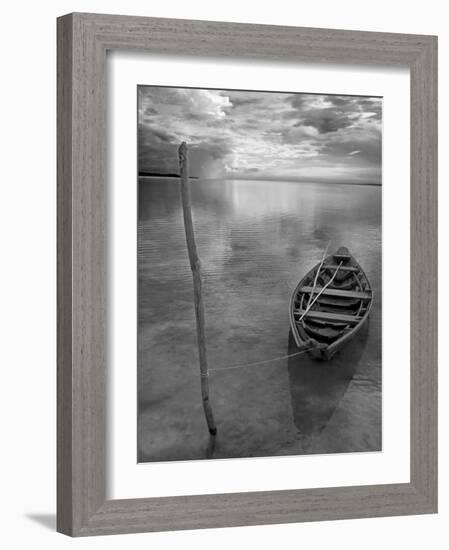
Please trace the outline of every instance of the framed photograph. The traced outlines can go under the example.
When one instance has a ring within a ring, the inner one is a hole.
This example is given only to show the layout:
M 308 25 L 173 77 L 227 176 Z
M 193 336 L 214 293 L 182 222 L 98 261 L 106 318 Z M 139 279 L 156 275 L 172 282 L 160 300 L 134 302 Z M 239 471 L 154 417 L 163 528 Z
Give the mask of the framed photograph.
M 58 18 L 58 531 L 73 536 L 204 528 L 429 513 L 437 512 L 437 41 L 433 36 L 394 34 L 90 14 L 72 14 Z

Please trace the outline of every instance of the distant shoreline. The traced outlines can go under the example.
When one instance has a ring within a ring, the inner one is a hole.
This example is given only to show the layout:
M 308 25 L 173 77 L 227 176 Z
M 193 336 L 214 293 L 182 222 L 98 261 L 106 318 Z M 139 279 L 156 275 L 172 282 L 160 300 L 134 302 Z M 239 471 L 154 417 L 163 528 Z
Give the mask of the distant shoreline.
M 169 174 L 163 174 L 151 173 L 139 172 L 139 173 L 138 177 L 153 178 L 162 178 L 175 179 L 179 179 L 181 175 L 175 173 Z M 200 179 L 200 178 L 192 176 L 188 178 L 191 179 Z
M 257 182 L 289 183 L 307 184 L 311 184 L 343 185 L 366 186 L 382 187 L 382 183 L 360 183 L 354 182 L 310 181 L 305 181 L 289 179 L 265 179 L 235 178 L 201 178 L 193 176 L 188 179 L 207 181 L 234 181 Z M 155 175 L 139 174 L 139 178 L 152 179 L 180 179 L 180 175 Z

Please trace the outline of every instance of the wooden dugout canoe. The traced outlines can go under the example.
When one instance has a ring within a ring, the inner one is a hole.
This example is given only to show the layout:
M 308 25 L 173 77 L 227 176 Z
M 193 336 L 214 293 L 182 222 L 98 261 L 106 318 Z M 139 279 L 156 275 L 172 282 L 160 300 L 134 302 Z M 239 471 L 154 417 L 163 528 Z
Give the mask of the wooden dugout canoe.
M 340 247 L 335 253 L 328 256 L 309 271 L 301 280 L 293 292 L 290 304 L 290 323 L 294 339 L 299 349 L 307 350 L 316 359 L 328 360 L 357 333 L 367 320 L 372 306 L 373 294 L 371 286 L 365 273 L 346 247 Z

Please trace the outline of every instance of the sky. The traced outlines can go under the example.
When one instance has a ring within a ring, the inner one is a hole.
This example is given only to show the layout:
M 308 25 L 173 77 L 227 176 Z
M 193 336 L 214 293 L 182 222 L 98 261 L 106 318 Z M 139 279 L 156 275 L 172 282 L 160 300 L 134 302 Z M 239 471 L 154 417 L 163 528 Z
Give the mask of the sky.
M 204 178 L 260 179 L 381 184 L 382 99 L 375 97 L 198 89 L 138 86 L 138 135 L 139 171 L 164 174 L 178 173 L 177 148 L 183 140 L 187 142 L 189 154 L 190 176 Z

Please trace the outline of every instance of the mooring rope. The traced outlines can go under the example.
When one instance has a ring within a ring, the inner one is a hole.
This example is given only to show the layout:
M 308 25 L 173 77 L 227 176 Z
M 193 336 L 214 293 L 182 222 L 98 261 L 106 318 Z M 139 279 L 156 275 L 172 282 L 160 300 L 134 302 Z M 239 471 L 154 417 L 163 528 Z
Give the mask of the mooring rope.
M 302 351 L 273 358 L 266 360 L 235 365 L 233 366 L 209 368 L 209 372 L 215 371 L 219 371 L 239 369 L 248 367 L 255 366 L 262 364 L 270 363 L 297 356 L 301 355 L 305 353 L 310 350 L 302 350 Z

